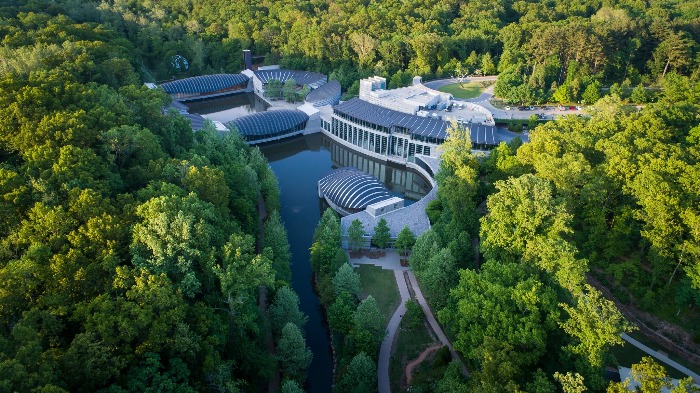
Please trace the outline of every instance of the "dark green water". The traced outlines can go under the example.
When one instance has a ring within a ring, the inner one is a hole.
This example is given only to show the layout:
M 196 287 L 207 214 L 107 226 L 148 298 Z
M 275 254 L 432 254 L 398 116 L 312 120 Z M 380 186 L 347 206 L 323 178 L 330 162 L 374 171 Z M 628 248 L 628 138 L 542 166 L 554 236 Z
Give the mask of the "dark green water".
M 190 113 L 197 113 L 210 120 L 220 121 L 225 123 L 236 118 L 253 113 L 266 111 L 269 105 L 253 93 L 240 93 L 221 97 L 203 100 L 189 101 L 185 102 L 188 108 Z
M 317 189 L 317 181 L 339 166 L 354 166 L 382 180 L 395 196 L 419 198 L 429 191 L 429 185 L 424 179 L 400 167 L 390 166 L 359 155 L 332 142 L 320 134 L 314 135 L 299 137 L 272 145 L 261 146 L 261 150 L 267 158 L 278 178 L 281 194 L 281 215 L 286 227 L 292 255 L 292 286 L 299 296 L 301 310 L 308 315 L 309 319 L 305 327 L 305 335 L 307 344 L 313 353 L 313 360 L 309 369 L 306 390 L 310 393 L 330 392 L 332 384 L 332 371 L 333 363 L 327 325 L 324 319 L 319 300 L 313 289 L 309 249 L 311 245 L 313 233 L 325 206 L 318 196 Z M 409 198 L 405 204 L 413 203 Z
M 328 329 L 318 298 L 313 289 L 309 249 L 311 245 L 313 233 L 326 206 L 324 201 L 318 198 L 317 181 L 338 167 L 353 166 L 377 178 L 385 184 L 392 194 L 405 198 L 405 205 L 409 205 L 426 194 L 430 189 L 429 183 L 404 167 L 379 162 L 336 144 L 320 134 L 296 137 L 260 147 L 278 178 L 281 196 L 281 215 L 288 233 L 291 254 L 292 286 L 299 296 L 301 309 L 309 318 L 305 328 L 306 343 L 313 353 L 313 360 L 308 372 L 306 391 L 310 393 L 330 393 L 332 385 L 333 363 Z M 230 96 L 187 103 L 191 113 L 199 113 L 210 119 L 226 122 L 246 114 L 266 110 L 268 105 L 253 94 L 240 94 Z

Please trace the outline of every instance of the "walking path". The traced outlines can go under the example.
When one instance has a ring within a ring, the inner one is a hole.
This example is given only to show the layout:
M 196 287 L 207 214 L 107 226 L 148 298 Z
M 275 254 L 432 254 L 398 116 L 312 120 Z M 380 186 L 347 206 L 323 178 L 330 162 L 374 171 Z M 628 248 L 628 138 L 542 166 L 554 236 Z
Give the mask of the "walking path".
M 672 367 L 680 372 L 685 374 L 693 378 L 696 384 L 700 384 L 700 375 L 692 371 L 676 362 L 672 360 L 665 354 L 654 350 L 633 338 L 624 332 L 621 336 L 624 340 L 658 360 Z
M 400 255 L 394 250 L 387 250 L 385 258 L 373 259 L 366 257 L 349 259 L 352 266 L 367 264 L 381 267 L 382 269 L 394 271 L 394 275 L 401 299 L 401 303 L 392 316 L 387 327 L 387 333 L 381 344 L 378 362 L 378 383 L 379 393 L 391 393 L 390 374 L 390 365 L 392 348 L 402 318 L 406 312 L 406 302 L 410 299 L 409 284 L 415 294 L 416 298 L 421 306 L 428 322 L 442 344 L 447 346 L 450 350 L 452 358 L 460 362 L 464 375 L 469 375 L 468 370 L 452 347 L 449 341 L 434 317 L 421 291 L 415 276 L 409 267 L 401 266 L 400 261 Z
M 418 357 L 410 362 L 406 367 L 405 372 L 407 380 L 407 383 L 410 387 L 413 375 L 412 374 L 414 368 L 424 361 L 426 357 L 439 349 L 443 347 L 443 344 L 437 343 L 430 346 L 421 353 Z
M 394 270 L 394 274 L 401 298 L 401 303 L 394 313 L 387 327 L 388 332 L 381 344 L 378 362 L 378 387 L 380 393 L 388 393 L 391 391 L 390 372 L 391 352 L 395 337 L 402 318 L 406 311 L 406 303 L 410 298 L 403 271 L 398 270 Z
M 453 360 L 459 361 L 464 375 L 468 377 L 469 372 L 459 356 L 454 349 L 434 317 L 431 310 L 426 301 L 418 284 L 416 277 L 412 271 L 408 271 L 407 273 L 413 290 L 419 303 L 420 304 L 427 319 L 431 327 L 441 342 L 449 348 Z

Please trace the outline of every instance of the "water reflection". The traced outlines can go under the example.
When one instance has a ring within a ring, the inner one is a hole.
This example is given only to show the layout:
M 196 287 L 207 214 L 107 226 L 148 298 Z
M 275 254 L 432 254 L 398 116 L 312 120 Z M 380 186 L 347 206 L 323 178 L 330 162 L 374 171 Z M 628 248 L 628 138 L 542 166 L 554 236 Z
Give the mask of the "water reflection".
M 209 99 L 198 101 L 189 101 L 185 103 L 188 107 L 190 113 L 197 113 L 208 119 L 216 121 L 227 122 L 239 117 L 252 113 L 262 112 L 266 111 L 269 106 L 265 101 L 253 93 L 240 93 L 222 97 Z
M 326 136 L 322 136 L 322 142 L 324 147 L 330 151 L 334 167 L 354 167 L 376 178 L 385 184 L 392 194 L 404 198 L 406 201 L 405 205 L 409 205 L 414 201 L 419 200 L 429 192 L 431 188 L 430 183 L 426 181 L 423 177 L 403 166 L 389 162 L 379 161 L 370 157 L 347 148 L 335 142 Z
M 313 353 L 313 359 L 308 374 L 306 391 L 312 393 L 330 392 L 332 388 L 332 372 L 333 362 L 330 348 L 329 333 L 317 294 L 313 291 L 312 272 L 309 249 L 311 245 L 313 233 L 324 209 L 324 200 L 318 197 L 317 186 L 318 180 L 330 173 L 333 169 L 344 166 L 353 166 L 381 180 L 395 195 L 407 198 L 406 203 L 419 199 L 431 189 L 429 183 L 414 172 L 403 167 L 377 161 L 341 146 L 321 134 L 314 134 L 289 139 L 271 144 L 262 144 L 260 148 L 278 178 L 280 190 L 281 215 L 287 229 L 292 257 L 292 287 L 300 297 L 300 309 L 310 317 L 304 329 L 307 344 Z

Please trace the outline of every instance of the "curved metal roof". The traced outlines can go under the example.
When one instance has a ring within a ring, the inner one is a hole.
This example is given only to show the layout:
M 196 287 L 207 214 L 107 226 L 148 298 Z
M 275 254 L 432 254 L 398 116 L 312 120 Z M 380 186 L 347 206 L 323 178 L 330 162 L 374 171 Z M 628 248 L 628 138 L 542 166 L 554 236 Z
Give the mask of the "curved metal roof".
M 228 124 L 236 127 L 243 136 L 254 139 L 259 139 L 267 136 L 271 136 L 291 130 L 303 125 L 308 121 L 309 117 L 303 111 L 283 109 L 285 110 L 274 110 L 250 114 L 231 121 Z
M 412 115 L 385 108 L 362 100 L 358 98 L 355 98 L 338 105 L 334 107 L 334 111 L 364 121 L 388 128 L 395 126 L 407 129 L 410 133 L 426 137 L 442 139 L 444 140 L 447 136 L 447 123 L 442 120 Z
M 349 167 L 346 167 L 335 170 L 330 174 L 319 180 L 319 187 L 323 195 L 339 207 L 345 210 L 364 210 L 368 205 L 392 198 L 392 196 L 383 184 L 373 177 L 355 168 Z
M 239 84 L 246 83 L 249 79 L 246 75 L 240 74 L 215 74 L 211 75 L 202 75 L 164 83 L 160 85 L 166 93 L 179 94 L 200 94 L 222 90 L 233 87 Z
M 193 131 L 197 131 L 203 128 L 204 124 L 207 120 L 198 114 L 193 114 L 186 112 L 181 112 L 181 113 L 185 118 L 189 120 L 191 126 Z
M 318 88 L 313 90 L 306 96 L 305 101 L 315 106 L 332 105 L 338 104 L 341 94 L 341 85 L 337 80 L 333 80 Z
M 319 73 L 303 71 L 279 69 L 275 69 L 273 70 L 259 70 L 254 72 L 255 76 L 264 83 L 268 83 L 268 80 L 275 79 L 283 82 L 293 78 L 297 85 L 308 85 L 313 88 L 317 88 L 326 83 L 327 79 L 325 75 Z

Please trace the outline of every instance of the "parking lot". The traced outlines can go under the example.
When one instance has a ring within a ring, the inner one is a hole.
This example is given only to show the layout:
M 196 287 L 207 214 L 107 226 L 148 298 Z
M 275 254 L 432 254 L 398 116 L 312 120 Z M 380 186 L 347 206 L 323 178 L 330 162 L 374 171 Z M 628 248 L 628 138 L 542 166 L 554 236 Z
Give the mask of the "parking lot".
M 502 109 L 496 111 L 505 114 L 504 118 L 518 119 L 527 118 L 533 114 L 542 119 L 554 119 L 566 115 L 573 115 L 582 116 L 585 112 L 585 108 L 578 106 L 506 106 Z

